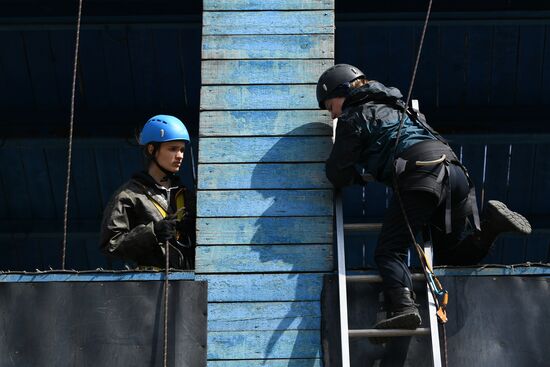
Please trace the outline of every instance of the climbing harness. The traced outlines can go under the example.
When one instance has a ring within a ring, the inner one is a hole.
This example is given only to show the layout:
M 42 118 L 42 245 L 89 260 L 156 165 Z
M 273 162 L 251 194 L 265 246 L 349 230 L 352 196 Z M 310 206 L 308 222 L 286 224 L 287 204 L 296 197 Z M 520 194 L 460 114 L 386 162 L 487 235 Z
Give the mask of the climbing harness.
M 399 189 L 397 175 L 394 170 L 394 191 L 396 195 L 404 217 L 405 222 L 422 264 L 422 268 L 430 291 L 437 305 L 437 312 L 438 318 L 444 329 L 447 321 L 446 308 L 448 301 L 448 294 L 435 275 L 421 247 L 417 242 L 406 213 Z M 431 12 L 432 4 L 433 0 L 430 0 L 423 27 L 415 63 L 403 111 L 402 111 L 394 147 L 394 152 L 396 152 L 405 118 L 408 114 L 407 112 L 411 97 L 418 66 L 428 23 Z M 444 345 L 445 357 L 447 354 L 447 350 L 446 335 L 444 331 Z M 442 297 L 440 301 L 438 297 L 438 293 Z M 445 158 L 439 164 L 444 164 Z M 447 365 L 447 358 L 445 358 L 445 365 Z M 447 200 L 449 205 L 451 200 Z

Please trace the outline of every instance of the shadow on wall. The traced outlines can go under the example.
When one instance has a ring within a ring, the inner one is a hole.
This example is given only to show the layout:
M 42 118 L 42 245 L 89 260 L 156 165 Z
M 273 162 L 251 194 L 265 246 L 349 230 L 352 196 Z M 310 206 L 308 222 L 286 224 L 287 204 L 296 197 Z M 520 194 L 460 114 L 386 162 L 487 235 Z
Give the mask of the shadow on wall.
M 330 247 L 332 224 L 332 199 L 326 197 L 329 190 L 310 191 L 296 190 L 306 188 L 325 188 L 329 187 L 320 162 L 324 162 L 330 149 L 330 125 L 319 123 L 309 123 L 296 128 L 277 141 L 261 159 L 251 175 L 251 187 L 261 193 L 266 208 L 256 222 L 256 231 L 251 242 L 253 251 L 257 251 L 263 272 L 289 272 L 285 286 L 294 287 L 294 294 L 276 300 L 291 301 L 286 303 L 284 314 L 276 317 L 281 319 L 267 343 L 264 355 L 264 359 L 279 358 L 290 358 L 289 367 L 308 367 L 319 366 L 320 351 L 320 309 L 321 275 L 310 273 L 332 270 L 332 257 Z M 290 160 L 297 162 L 318 162 L 315 164 L 268 164 Z M 325 208 L 330 201 L 330 212 Z M 326 218 L 310 217 L 322 215 Z

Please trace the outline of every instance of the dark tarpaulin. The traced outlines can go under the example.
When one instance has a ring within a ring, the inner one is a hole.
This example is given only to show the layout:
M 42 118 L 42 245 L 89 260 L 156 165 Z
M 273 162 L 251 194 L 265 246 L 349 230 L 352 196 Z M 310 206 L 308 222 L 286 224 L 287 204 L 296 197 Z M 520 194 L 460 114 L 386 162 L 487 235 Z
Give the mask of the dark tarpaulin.
M 550 310 L 548 306 L 550 278 L 542 276 L 523 277 L 515 276 L 480 277 L 450 276 L 440 278 L 450 295 L 446 328 L 448 367 L 480 366 L 525 367 L 548 366 L 547 349 L 550 342 Z M 429 336 L 392 338 L 392 342 L 382 346 L 371 344 L 366 338 L 350 339 L 350 354 L 351 366 L 407 367 L 432 365 L 430 341 Z M 322 336 L 325 367 L 341 367 L 337 276 L 325 276 L 322 302 L 323 312 Z M 361 283 L 348 283 L 349 308 L 349 329 L 371 328 L 376 318 L 380 285 Z M 422 305 L 423 327 L 428 327 L 426 312 L 426 297 L 423 284 L 417 283 L 418 303 Z
M 75 366 L 122 366 L 143 367 L 162 366 L 163 361 L 164 309 L 163 281 L 147 281 L 141 282 L 125 281 L 121 282 L 82 282 L 0 283 L 0 367 Z M 168 366 L 206 367 L 207 282 L 189 281 L 170 281 L 169 310 Z

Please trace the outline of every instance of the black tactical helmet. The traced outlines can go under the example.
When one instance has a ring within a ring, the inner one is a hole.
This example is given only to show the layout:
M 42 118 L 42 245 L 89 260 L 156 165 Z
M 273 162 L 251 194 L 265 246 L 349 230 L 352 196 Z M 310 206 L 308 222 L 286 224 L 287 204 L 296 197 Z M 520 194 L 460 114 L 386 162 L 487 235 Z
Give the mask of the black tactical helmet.
M 338 87 L 342 86 L 342 92 L 347 91 L 346 87 L 349 88 L 349 84 L 353 81 L 360 78 L 366 78 L 366 76 L 357 68 L 351 65 L 345 64 L 337 64 L 326 70 L 320 77 L 317 84 L 316 93 L 320 109 L 325 109 L 324 102 L 328 99 L 339 96 L 344 96 L 336 94 Z

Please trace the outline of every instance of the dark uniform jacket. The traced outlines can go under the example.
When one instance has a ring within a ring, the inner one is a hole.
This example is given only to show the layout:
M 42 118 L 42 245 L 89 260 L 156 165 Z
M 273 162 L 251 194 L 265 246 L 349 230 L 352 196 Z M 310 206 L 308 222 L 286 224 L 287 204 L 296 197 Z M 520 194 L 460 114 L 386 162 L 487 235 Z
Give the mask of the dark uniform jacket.
M 398 89 L 385 87 L 381 82 L 371 81 L 365 85 L 352 91 L 343 104 L 342 113 L 338 120 L 334 145 L 326 164 L 327 176 L 337 188 L 362 181 L 357 172 L 358 166 L 365 170 L 365 174 L 372 176 L 375 180 L 391 186 L 392 182 L 395 142 L 402 113 L 393 107 L 403 97 Z M 398 155 L 414 144 L 427 140 L 436 140 L 435 136 L 406 116 L 404 122 L 396 151 Z
M 136 174 L 115 192 L 105 209 L 101 227 L 100 244 L 103 252 L 108 255 L 125 260 L 129 260 L 142 267 L 150 266 L 164 268 L 165 264 L 164 248 L 160 244 L 154 232 L 154 223 L 163 219 L 163 215 L 155 203 L 160 206 L 169 215 L 176 212 L 175 196 L 187 193 L 186 189 L 179 181 L 176 175 L 172 182 L 173 187 L 169 189 L 157 184 L 155 180 L 146 172 L 141 172 Z M 184 269 L 190 269 L 194 267 L 194 243 L 195 239 L 194 224 L 194 202 L 189 195 L 185 195 L 185 204 L 187 211 L 185 218 L 178 223 L 179 243 L 174 240 L 170 241 L 170 267 Z
M 370 81 L 363 86 L 353 90 L 346 98 L 342 107 L 342 113 L 338 120 L 334 145 L 326 164 L 326 175 L 336 188 L 354 184 L 365 184 L 366 178 L 381 182 L 390 187 L 394 187 L 394 178 L 396 176 L 400 191 L 413 190 L 426 191 L 435 194 L 440 202 L 451 196 L 451 189 L 458 194 L 451 199 L 453 212 L 467 213 L 471 211 L 471 205 L 476 198 L 469 198 L 469 191 L 473 186 L 467 177 L 467 173 L 452 150 L 432 128 L 426 123 L 423 115 L 419 113 L 405 115 L 397 146 L 395 144 L 399 128 L 399 124 L 404 112 L 404 105 L 400 91 L 395 88 L 389 88 L 376 81 Z M 433 161 L 446 155 L 446 160 L 440 164 L 417 166 L 416 161 Z M 449 185 L 449 174 L 455 172 L 460 181 L 456 188 Z M 397 157 L 408 163 L 399 174 L 395 175 Z M 447 209 L 451 210 L 449 201 Z M 445 221 L 451 220 L 449 215 Z

